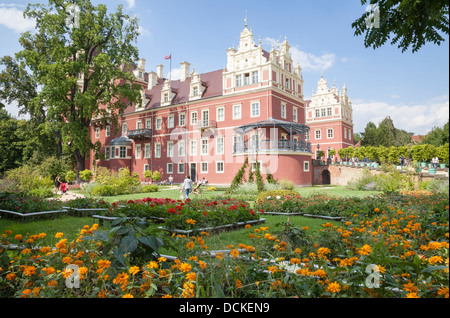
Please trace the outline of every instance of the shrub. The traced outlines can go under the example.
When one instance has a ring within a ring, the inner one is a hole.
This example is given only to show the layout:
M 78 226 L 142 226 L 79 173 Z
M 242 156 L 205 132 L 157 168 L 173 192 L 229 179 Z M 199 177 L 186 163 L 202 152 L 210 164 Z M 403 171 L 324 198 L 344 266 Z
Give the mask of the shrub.
M 278 183 L 281 185 L 282 189 L 287 190 L 294 190 L 295 186 L 293 182 L 289 180 L 280 180 Z
M 93 172 L 90 170 L 86 169 L 86 170 L 80 172 L 79 174 L 82 180 L 87 181 L 87 182 L 91 181 L 91 180 L 93 176 Z
M 159 188 L 158 185 L 154 184 L 150 185 L 144 185 L 142 188 L 142 192 L 145 193 L 158 192 Z
M 33 190 L 29 191 L 29 195 L 35 196 L 39 198 L 49 198 L 53 196 L 54 194 L 52 190 L 52 188 L 46 187 L 42 188 L 32 189 Z
M 65 180 L 68 182 L 72 182 L 76 180 L 76 173 L 74 171 L 70 170 L 71 171 L 66 172 L 65 176 Z

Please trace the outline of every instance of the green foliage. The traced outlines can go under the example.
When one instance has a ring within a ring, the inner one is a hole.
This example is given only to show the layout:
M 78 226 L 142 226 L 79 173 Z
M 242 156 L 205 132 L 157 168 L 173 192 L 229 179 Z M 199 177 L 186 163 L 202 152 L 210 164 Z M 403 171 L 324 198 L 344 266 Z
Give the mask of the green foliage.
M 392 45 L 396 44 L 402 53 L 407 51 L 411 48 L 412 53 L 418 52 L 424 45 L 430 42 L 439 45 L 446 40 L 445 35 L 449 35 L 449 3 L 445 0 L 431 0 L 427 1 L 411 0 L 361 0 L 362 6 L 373 5 L 377 5 L 379 12 L 378 11 L 379 26 L 370 28 L 366 23 L 367 19 L 374 23 L 374 19 L 370 16 L 374 12 L 365 12 L 362 16 L 352 23 L 352 27 L 356 36 L 365 35 L 364 46 L 367 48 L 371 47 L 376 49 L 384 45 L 389 41 Z
M 383 165 L 381 169 L 385 169 L 384 173 L 380 174 L 376 174 L 372 175 L 368 169 L 364 169 L 360 177 L 348 183 L 346 187 L 351 190 L 375 190 L 382 191 L 386 193 L 397 192 L 407 190 L 409 191 L 414 189 L 415 186 L 411 174 L 407 173 L 403 173 L 399 171 L 392 168 L 388 165 Z
M 438 127 L 434 127 L 425 137 L 422 141 L 422 144 L 430 144 L 436 147 L 438 147 L 449 143 L 449 122 L 447 122 L 442 128 Z
M 73 170 L 69 170 L 71 171 L 66 172 L 65 177 L 66 181 L 68 182 L 72 182 L 76 180 L 76 174 Z
M 154 171 L 151 178 L 152 180 L 157 182 L 158 181 L 161 179 L 161 175 L 159 171 Z
M 282 198 L 291 197 L 295 197 L 299 196 L 299 193 L 293 190 L 271 190 L 269 191 L 265 191 L 260 193 L 256 199 L 256 203 L 259 203 L 265 201 L 269 199 L 277 199 L 278 197 Z
M 93 176 L 93 172 L 91 170 L 87 169 L 82 171 L 81 170 L 80 175 L 81 179 L 88 182 L 91 181 L 91 180 Z
M 158 192 L 159 188 L 158 185 L 154 184 L 150 185 L 145 185 L 142 187 L 142 191 L 143 193 L 147 193 Z
M 43 195 L 48 194 L 47 198 L 48 197 L 52 196 L 51 192 L 43 190 L 45 187 L 50 189 L 54 187 L 53 183 L 53 179 L 49 177 L 42 177 L 36 167 L 28 165 L 24 165 L 24 166 L 8 171 L 6 175 L 5 179 L 13 182 L 16 186 L 18 191 L 26 193 L 33 191 L 38 194 Z
M 255 167 L 255 171 L 256 181 L 258 192 L 263 192 L 264 190 L 264 184 L 260 171 L 260 166 L 258 161 L 256 161 Z
M 377 127 L 373 122 L 369 122 L 366 126 L 364 133 L 362 133 L 364 140 L 362 140 L 361 145 L 366 147 L 371 146 L 377 147 L 382 146 L 388 148 L 392 146 L 398 147 L 402 146 L 406 146 L 411 143 L 411 138 L 413 134 L 399 129 L 395 128 L 393 121 L 390 117 L 386 117 Z
M 228 190 L 227 189 L 227 193 L 231 193 L 232 192 L 241 184 L 244 177 L 245 172 L 248 165 L 248 157 L 246 157 L 243 164 L 240 169 L 235 176 Z

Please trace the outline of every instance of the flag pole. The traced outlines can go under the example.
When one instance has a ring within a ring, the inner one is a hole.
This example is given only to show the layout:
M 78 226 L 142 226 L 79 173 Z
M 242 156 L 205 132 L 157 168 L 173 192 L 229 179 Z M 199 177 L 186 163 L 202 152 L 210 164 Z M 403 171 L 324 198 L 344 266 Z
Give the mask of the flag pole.
M 170 54 L 170 74 L 169 72 L 170 76 L 169 74 L 169 79 L 171 82 L 171 77 L 172 63 L 172 54 Z

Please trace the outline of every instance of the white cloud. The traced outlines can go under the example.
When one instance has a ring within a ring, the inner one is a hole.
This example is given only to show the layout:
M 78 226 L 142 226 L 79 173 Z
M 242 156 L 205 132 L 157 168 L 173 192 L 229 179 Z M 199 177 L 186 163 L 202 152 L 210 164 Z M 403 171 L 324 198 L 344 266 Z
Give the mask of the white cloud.
M 141 36 L 150 36 L 152 35 L 150 31 L 147 29 L 141 26 L 139 26 L 139 32 Z
M 167 73 L 166 78 L 173 80 L 177 80 L 181 79 L 181 74 L 182 70 L 180 66 L 179 68 L 172 68 L 172 70 L 168 72 Z
M 290 52 L 293 60 L 299 64 L 303 70 L 308 71 L 313 71 L 315 72 L 320 71 L 324 71 L 332 67 L 337 60 L 336 54 L 332 53 L 324 53 L 320 56 L 300 50 L 297 46 L 291 46 Z M 263 40 L 266 44 L 277 46 L 277 40 L 268 37 Z
M 129 8 L 134 8 L 136 3 L 135 4 L 135 0 L 125 0 L 125 2 L 127 2 Z
M 7 5 L 0 5 L 0 25 L 3 25 L 12 30 L 19 33 L 35 29 L 35 21 L 31 19 L 25 19 L 23 15 L 23 11 L 16 8 L 13 4 Z
M 384 119 L 388 116 L 392 119 L 396 128 L 405 130 L 417 134 L 426 134 L 434 127 L 442 127 L 449 121 L 449 97 L 444 98 L 441 96 L 430 99 L 428 102 L 413 105 L 401 104 L 392 104 L 385 102 L 365 102 L 363 101 L 353 102 L 353 108 L 355 128 L 355 132 L 363 132 L 368 122 L 371 121 L 378 125 Z

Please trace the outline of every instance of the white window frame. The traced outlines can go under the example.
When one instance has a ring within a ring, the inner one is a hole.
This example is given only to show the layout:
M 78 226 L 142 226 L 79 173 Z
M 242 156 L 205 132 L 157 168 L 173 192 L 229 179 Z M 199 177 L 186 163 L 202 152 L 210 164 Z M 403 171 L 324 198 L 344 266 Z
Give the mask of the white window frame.
M 162 128 L 162 118 L 163 117 L 159 116 L 157 118 L 156 116 L 155 125 L 155 129 L 157 130 L 161 130 Z
M 328 128 L 327 131 L 327 139 L 333 139 L 334 137 L 334 129 L 332 128 Z
M 136 144 L 135 149 L 135 158 L 137 159 L 141 159 L 141 156 L 142 148 L 141 144 Z
M 190 115 L 190 119 L 191 125 L 194 125 L 198 123 L 198 112 L 196 111 L 192 111 Z
M 161 144 L 162 143 L 159 142 L 155 143 L 155 158 L 161 158 Z
M 144 147 L 145 150 L 144 155 L 144 159 L 149 159 L 150 157 L 151 150 L 151 146 L 148 142 L 148 144 L 145 144 Z
M 108 145 L 106 148 L 105 146 L 105 160 L 108 161 L 111 159 L 111 149 Z
M 237 120 L 242 118 L 242 104 L 234 104 L 233 107 L 233 120 Z M 236 112 L 236 110 L 237 109 L 240 111 Z
M 320 129 L 316 129 L 315 131 L 314 138 L 315 136 L 315 140 L 321 140 L 322 138 L 322 130 Z
M 294 122 L 298 122 L 298 109 L 297 107 L 293 107 L 293 120 Z
M 223 106 L 221 106 L 216 108 L 216 120 L 217 122 L 221 122 L 225 121 L 225 107 Z
M 123 122 L 122 125 L 122 136 L 125 136 L 127 134 L 128 130 L 128 124 L 125 122 Z
M 225 139 L 224 136 L 218 136 L 216 139 L 216 153 L 217 155 L 221 155 L 224 154 L 225 143 Z
M 250 103 L 250 113 L 252 118 L 260 117 L 260 102 L 258 101 L 254 101 Z M 254 106 L 257 106 L 255 109 Z
M 178 157 L 184 157 L 186 152 L 185 151 L 185 142 L 184 140 L 180 140 L 179 142 L 178 140 Z
M 310 162 L 308 161 L 304 161 L 303 170 L 305 172 L 310 172 Z
M 202 138 L 201 141 L 201 155 L 208 155 L 209 151 L 209 139 L 207 138 Z M 205 149 L 206 147 L 206 151 L 204 151 Z
M 185 164 L 182 162 L 181 162 L 177 164 L 177 170 L 178 174 L 184 174 L 185 172 Z M 182 167 L 182 169 L 179 168 Z
M 259 83 L 259 71 L 256 71 L 252 72 L 252 83 L 254 84 Z
M 242 74 L 238 74 L 240 75 L 237 75 L 235 79 L 236 79 L 236 87 L 242 87 L 243 85 L 242 78 Z
M 144 172 L 151 170 L 150 169 L 150 165 L 148 164 L 144 164 Z
M 166 170 L 167 174 L 173 174 L 173 163 L 167 163 Z M 171 167 L 170 169 L 168 168 Z
M 136 122 L 136 128 L 137 130 L 142 129 L 142 122 L 143 121 L 139 120 L 137 121 Z
M 128 158 L 127 157 L 127 149 L 128 151 L 127 147 L 123 146 L 122 145 L 119 149 L 119 158 L 122 159 Z
M 152 125 L 152 120 L 150 119 L 146 119 L 145 124 L 145 128 L 147 129 L 151 129 Z
M 184 127 L 186 124 L 186 113 L 184 112 L 182 113 L 180 113 L 179 116 L 179 125 L 180 127 Z
M 111 128 L 108 124 L 108 126 L 106 126 L 106 137 L 110 137 L 111 132 Z
M 111 152 L 110 159 L 115 159 L 116 157 L 116 150 L 115 146 L 111 146 Z
M 100 138 L 100 129 L 101 128 L 97 127 L 95 129 L 95 138 L 98 139 Z
M 218 173 L 223 174 L 224 172 L 224 161 L 216 161 L 216 173 Z M 222 167 L 222 170 L 219 169 L 219 165 L 223 166 Z
M 286 119 L 287 113 L 287 105 L 286 103 L 282 103 L 281 106 L 281 118 L 282 118 Z
M 330 108 L 327 108 L 327 117 L 332 117 L 333 116 L 332 107 L 328 107 Z
M 202 116 L 201 120 L 203 128 L 204 127 L 210 126 L 209 125 L 210 118 L 209 113 L 209 109 L 205 109 L 201 111 Z M 205 115 L 206 113 L 206 117 Z
M 200 169 L 201 173 L 206 174 L 208 173 L 208 162 L 201 162 L 200 165 Z M 203 169 L 205 165 L 206 169 L 206 170 Z
M 168 126 L 166 127 L 170 128 L 174 128 L 175 126 L 175 116 L 173 115 L 169 115 L 168 118 Z
M 168 141 L 167 144 L 166 153 L 167 151 L 167 157 L 170 158 L 174 157 L 174 142 L 172 141 Z
M 197 147 L 198 145 L 197 140 L 190 140 L 190 156 L 196 156 L 197 154 Z

